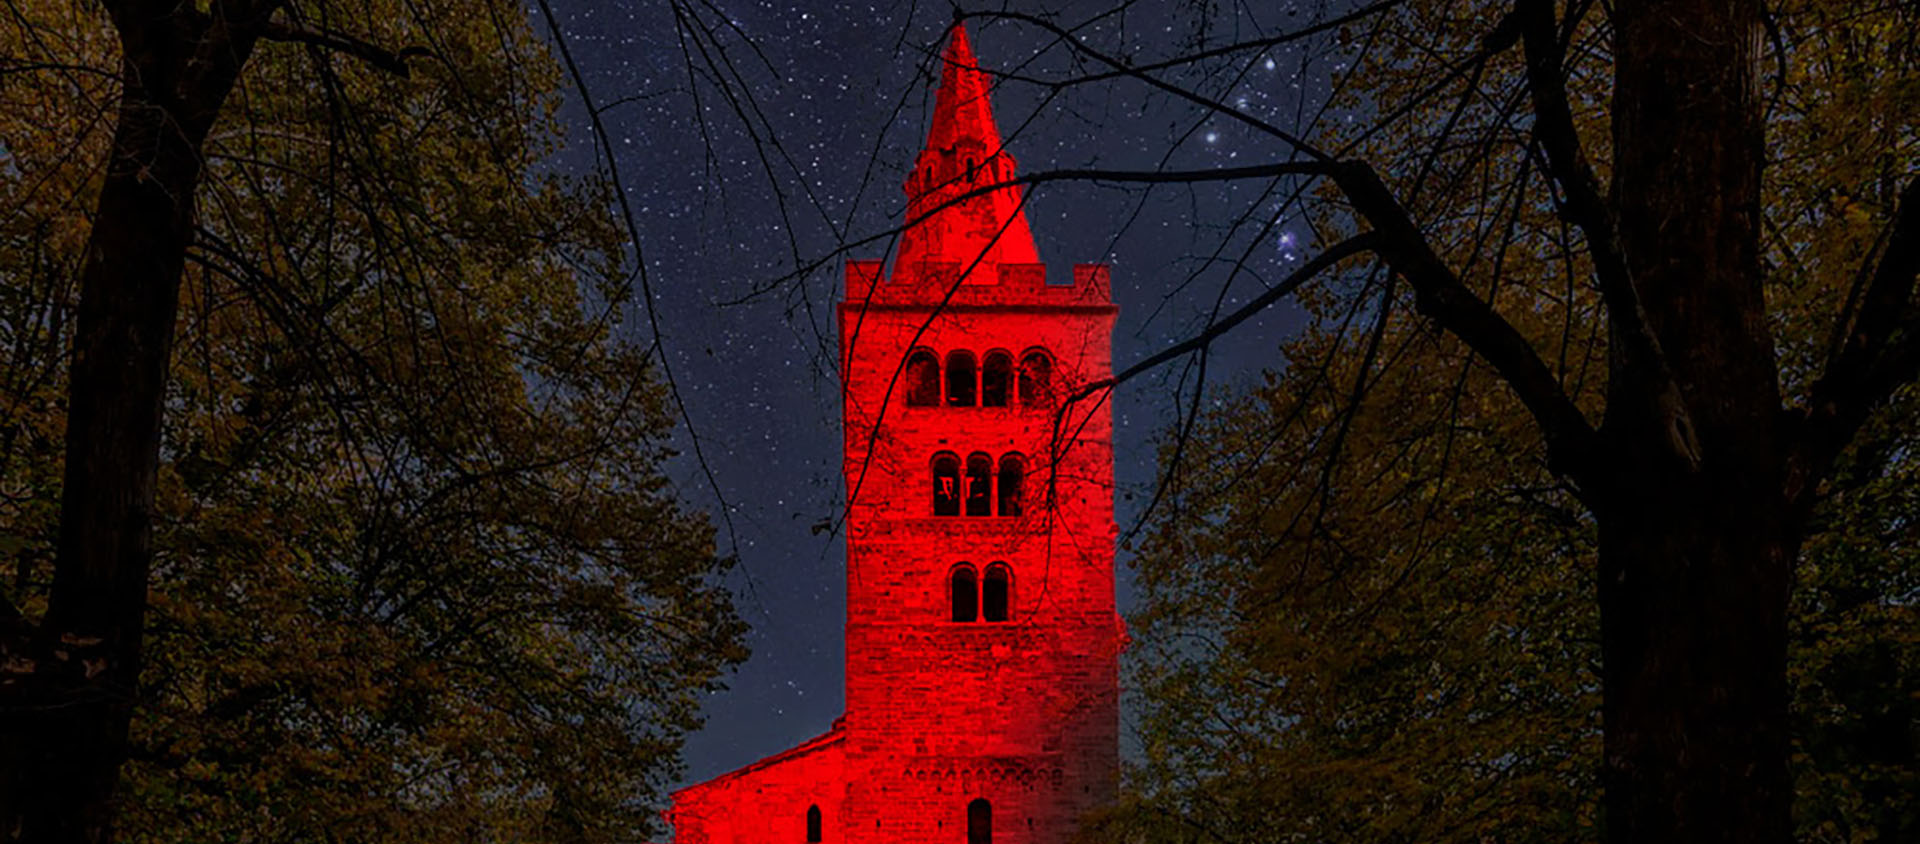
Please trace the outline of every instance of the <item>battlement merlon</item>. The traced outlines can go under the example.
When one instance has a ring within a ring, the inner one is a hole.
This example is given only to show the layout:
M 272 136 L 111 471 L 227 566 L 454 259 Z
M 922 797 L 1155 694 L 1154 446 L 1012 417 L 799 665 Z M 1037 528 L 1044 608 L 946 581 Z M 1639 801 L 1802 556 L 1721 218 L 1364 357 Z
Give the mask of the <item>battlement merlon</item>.
M 896 307 L 901 306 L 934 307 L 943 304 L 954 309 L 970 309 L 983 306 L 1081 306 L 1112 307 L 1110 266 L 1102 263 L 1074 264 L 1071 284 L 1049 284 L 1046 265 L 1025 263 L 980 264 L 964 278 L 960 277 L 965 265 L 949 262 L 920 262 L 917 267 L 895 267 L 890 280 L 881 260 L 849 260 L 845 264 L 845 295 L 842 307 L 854 310 L 867 306 Z

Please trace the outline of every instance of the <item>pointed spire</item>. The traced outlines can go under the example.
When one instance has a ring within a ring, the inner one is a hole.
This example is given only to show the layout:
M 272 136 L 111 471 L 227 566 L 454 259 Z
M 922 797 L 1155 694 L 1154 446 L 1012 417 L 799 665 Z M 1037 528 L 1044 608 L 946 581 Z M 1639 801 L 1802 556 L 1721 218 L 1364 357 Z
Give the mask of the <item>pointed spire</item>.
M 950 30 L 950 36 L 942 61 L 942 76 L 936 99 L 935 114 L 926 147 L 930 149 L 951 147 L 960 139 L 974 140 L 990 149 L 999 150 L 1001 142 L 991 109 L 991 78 L 979 66 L 963 24 L 956 22 Z
M 942 62 L 941 80 L 927 141 L 906 184 L 909 219 L 917 219 L 958 196 L 986 185 L 1009 181 L 1015 176 L 1015 160 L 1004 150 L 989 102 L 993 80 L 979 66 L 961 21 L 954 22 Z M 963 268 L 980 260 L 968 283 L 993 283 L 997 264 L 1039 264 L 1038 254 L 1021 208 L 1020 188 L 1007 186 L 943 209 L 904 233 L 894 275 L 915 274 L 923 262 L 957 263 Z

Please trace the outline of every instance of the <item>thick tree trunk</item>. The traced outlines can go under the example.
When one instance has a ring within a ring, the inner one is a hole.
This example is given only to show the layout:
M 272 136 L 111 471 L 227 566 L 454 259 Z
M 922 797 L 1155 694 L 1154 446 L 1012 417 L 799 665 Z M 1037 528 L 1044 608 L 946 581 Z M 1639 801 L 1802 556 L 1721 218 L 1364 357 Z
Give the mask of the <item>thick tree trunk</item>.
M 97 844 L 111 840 L 114 796 L 139 680 L 159 442 L 177 301 L 186 253 L 194 238 L 194 196 L 202 174 L 201 145 L 251 48 L 252 38 L 235 38 L 231 21 L 204 18 L 189 5 L 150 10 L 115 9 L 123 47 L 123 89 L 113 143 L 82 265 L 78 314 L 70 371 L 64 476 L 54 579 L 46 614 L 27 642 L 16 636 L 6 644 L 6 673 L 0 688 L 0 841 Z
M 1604 703 L 1604 823 L 1611 842 L 1787 842 L 1791 833 L 1785 645 L 1788 590 L 1799 537 L 1782 492 L 1781 404 L 1762 290 L 1759 232 L 1762 133 L 1755 75 L 1760 21 L 1757 0 L 1621 0 L 1616 9 L 1613 198 L 1622 248 L 1650 327 L 1665 350 L 1685 413 L 1677 416 L 1653 379 L 1616 361 L 1608 387 L 1606 483 L 1594 500 L 1599 521 Z
M 1601 517 L 1600 586 L 1603 640 L 1604 800 L 1606 839 L 1612 842 L 1785 842 L 1790 840 L 1786 655 L 1786 596 L 1795 543 L 1784 531 L 1783 506 L 1761 500 L 1766 492 L 1720 484 L 1678 484 L 1626 503 Z
M 63 495 L 55 577 L 49 607 L 36 638 L 36 709 L 9 726 L 21 744 L 14 768 L 20 841 L 95 842 L 110 838 L 111 800 L 125 745 L 139 672 L 162 405 L 184 254 L 192 237 L 191 198 L 199 177 L 199 158 L 165 110 L 131 92 L 121 104 L 111 160 L 86 248 L 71 368 Z

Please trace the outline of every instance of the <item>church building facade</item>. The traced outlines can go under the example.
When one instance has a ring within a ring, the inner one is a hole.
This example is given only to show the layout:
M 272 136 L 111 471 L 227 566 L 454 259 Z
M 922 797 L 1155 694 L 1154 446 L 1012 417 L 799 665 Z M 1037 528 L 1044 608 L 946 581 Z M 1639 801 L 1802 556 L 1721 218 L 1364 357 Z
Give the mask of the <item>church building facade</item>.
M 880 261 L 849 261 L 839 317 L 847 490 L 846 712 L 826 733 L 783 752 L 678 792 L 668 813 L 677 844 L 772 844 L 810 842 L 924 844 L 1054 844 L 1071 838 L 1082 815 L 1113 798 L 1118 772 L 1117 659 L 1126 637 L 1115 608 L 1111 412 L 1102 395 L 1067 403 L 1076 388 L 1111 376 L 1110 343 L 1115 317 L 1106 265 L 1081 264 L 1054 284 L 1039 259 L 1016 186 L 985 190 L 1016 175 L 990 111 L 990 76 L 981 70 L 957 23 L 947 43 L 929 138 L 906 185 L 909 222 L 889 276 Z

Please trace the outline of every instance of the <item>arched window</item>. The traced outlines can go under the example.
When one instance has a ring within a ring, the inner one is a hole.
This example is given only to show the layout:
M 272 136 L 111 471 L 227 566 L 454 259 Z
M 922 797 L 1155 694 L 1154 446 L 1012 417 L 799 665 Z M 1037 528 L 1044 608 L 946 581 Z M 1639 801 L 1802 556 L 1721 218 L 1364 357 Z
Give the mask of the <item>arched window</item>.
M 910 406 L 938 406 L 940 397 L 939 374 L 939 366 L 937 358 L 931 351 L 920 349 L 912 352 L 908 357 L 905 373 L 907 383 L 906 404 Z
M 1002 456 L 999 465 L 998 480 L 998 513 L 1002 516 L 1021 516 L 1021 510 L 1024 480 L 1025 475 L 1023 458 L 1017 454 L 1010 453 Z
M 965 513 L 969 516 L 991 516 L 992 497 L 991 484 L 992 459 L 988 454 L 975 452 L 967 458 L 966 472 Z
M 977 619 L 978 600 L 977 587 L 974 569 L 970 565 L 962 564 L 954 568 L 950 576 L 951 620 L 957 622 L 973 622 Z
M 981 407 L 1005 407 L 1009 404 L 1013 375 L 1013 364 L 1011 355 L 1003 351 L 992 351 L 985 356 L 982 367 Z
M 1021 360 L 1018 391 L 1020 404 L 1028 406 L 1045 406 L 1052 402 L 1052 362 L 1045 352 L 1036 350 L 1026 353 Z
M 992 844 L 992 812 L 990 802 L 984 798 L 976 798 L 967 805 L 967 844 Z
M 1008 620 L 1011 594 L 1011 580 L 1009 567 L 1000 563 L 995 563 L 987 568 L 981 583 L 981 617 L 986 622 L 1002 622 Z
M 935 456 L 932 464 L 933 486 L 933 513 L 937 516 L 956 516 L 960 514 L 960 462 L 958 456 L 950 453 L 942 453 Z
M 817 805 L 813 805 L 808 808 L 806 815 L 806 841 L 812 844 L 822 841 L 822 814 L 820 809 Z
M 976 396 L 977 378 L 975 360 L 971 352 L 956 350 L 947 355 L 946 389 L 947 405 L 958 407 L 969 407 L 974 405 Z

